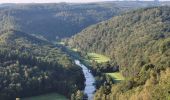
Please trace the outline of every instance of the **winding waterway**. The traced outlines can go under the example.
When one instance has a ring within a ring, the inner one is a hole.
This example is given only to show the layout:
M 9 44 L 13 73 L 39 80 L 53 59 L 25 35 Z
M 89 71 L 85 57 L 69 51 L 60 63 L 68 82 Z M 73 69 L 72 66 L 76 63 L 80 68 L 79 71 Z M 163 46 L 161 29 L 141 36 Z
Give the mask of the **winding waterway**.
M 95 85 L 94 87 L 95 80 L 94 75 L 93 77 L 92 73 L 90 73 L 89 69 L 78 60 L 75 60 L 75 64 L 81 67 L 83 71 L 86 81 L 85 82 L 85 86 L 84 93 L 87 94 L 88 98 L 88 100 L 93 100 L 94 91 L 96 90 Z

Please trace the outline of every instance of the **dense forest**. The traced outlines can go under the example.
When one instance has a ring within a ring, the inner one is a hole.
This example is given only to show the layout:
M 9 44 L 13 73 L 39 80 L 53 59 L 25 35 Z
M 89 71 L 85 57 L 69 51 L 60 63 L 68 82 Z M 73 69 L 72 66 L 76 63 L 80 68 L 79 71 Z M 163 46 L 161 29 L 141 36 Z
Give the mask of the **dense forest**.
M 113 2 L 85 3 L 85 4 L 62 3 L 40 4 L 0 4 L 0 100 L 13 100 L 16 98 L 20 98 L 41 95 L 39 94 L 53 93 L 55 92 L 63 95 L 72 100 L 83 100 L 83 98 L 87 98 L 88 95 L 83 92 L 85 85 L 85 73 L 84 75 L 81 67 L 76 65 L 74 61 L 76 58 L 82 62 L 80 65 L 84 65 L 89 68 L 88 70 L 95 78 L 95 83 L 96 89 L 93 100 L 170 100 L 170 6 L 160 6 L 163 5 L 170 5 L 170 2 L 136 1 L 115 1 Z M 88 61 L 90 58 L 87 53 L 94 53 L 104 55 L 110 58 L 108 61 L 99 63 L 94 60 Z M 118 72 L 126 79 L 120 82 L 117 82 L 109 76 L 106 73 Z M 74 47 L 75 51 L 71 49 L 69 49 Z M 54 41 L 57 42 L 54 46 Z
M 7 30 L 0 33 L 0 88 L 0 100 L 13 100 L 17 97 L 20 97 L 31 96 L 45 93 L 54 92 L 60 93 L 70 98 L 71 94 L 75 92 L 79 89 L 83 89 L 84 87 L 84 77 L 80 68 L 74 64 L 72 60 L 65 54 L 63 52 L 47 41 L 43 40 L 22 32 L 14 30 Z
M 170 73 L 169 75 L 170 67 L 170 9 L 169 5 L 162 7 L 155 7 L 140 9 L 128 12 L 112 18 L 108 20 L 95 25 L 93 25 L 85 29 L 78 34 L 72 37 L 71 39 L 65 40 L 66 44 L 72 47 L 77 49 L 81 52 L 94 52 L 106 55 L 110 57 L 115 63 L 115 64 L 119 65 L 119 69 L 122 74 L 126 79 L 126 80 L 118 84 L 114 84 L 107 86 L 101 86 L 97 91 L 95 95 L 95 100 L 152 100 L 166 100 L 170 99 Z
M 1 5 L 0 10 L 0 30 L 3 30 L 4 24 L 9 18 L 15 23 L 15 26 L 16 30 L 20 30 L 20 31 L 28 33 L 41 35 L 50 40 L 53 39 L 59 39 L 65 37 L 69 37 L 79 32 L 83 29 L 90 25 L 106 20 L 112 17 L 128 10 L 133 9 L 144 7 L 153 6 L 158 5 L 153 2 L 104 2 L 100 3 L 80 4 L 63 3 L 55 4 L 7 4 Z

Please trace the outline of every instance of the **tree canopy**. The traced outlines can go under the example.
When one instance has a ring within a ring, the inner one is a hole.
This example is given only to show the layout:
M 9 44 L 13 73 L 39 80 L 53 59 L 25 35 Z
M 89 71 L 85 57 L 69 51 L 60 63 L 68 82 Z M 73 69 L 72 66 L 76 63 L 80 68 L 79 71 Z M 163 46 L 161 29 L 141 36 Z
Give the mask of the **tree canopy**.
M 80 51 L 90 52 L 94 52 L 106 55 L 111 57 L 114 62 L 119 65 L 120 71 L 128 80 L 118 85 L 112 87 L 113 89 L 110 95 L 112 97 L 117 97 L 117 100 L 119 97 L 126 98 L 132 98 L 134 95 L 137 96 L 139 95 L 138 92 L 146 91 L 145 88 L 146 83 L 155 85 L 149 85 L 149 89 L 151 90 L 146 90 L 151 93 L 145 94 L 154 98 L 148 98 L 148 100 L 154 99 L 153 100 L 162 98 L 158 96 L 156 98 L 154 94 L 156 91 L 153 87 L 158 85 L 160 90 L 157 94 L 161 93 L 161 89 L 165 88 L 166 96 L 164 95 L 166 98 L 168 95 L 168 90 L 170 85 L 166 84 L 161 84 L 158 82 L 162 81 L 161 72 L 164 72 L 165 70 L 169 70 L 170 64 L 170 21 L 169 23 L 170 15 L 170 7 L 165 6 L 163 7 L 156 7 L 140 9 L 133 11 L 128 12 L 124 14 L 114 17 L 111 19 L 89 27 L 85 29 L 81 32 L 70 39 L 66 40 L 66 44 L 79 50 Z M 102 87 L 96 94 L 100 97 L 103 92 Z M 105 99 L 109 100 L 105 93 Z M 166 82 L 170 81 L 166 77 Z
M 98 22 L 106 20 L 110 18 L 115 15 L 117 15 L 128 10 L 142 7 L 153 6 L 152 2 L 143 2 L 142 5 L 138 2 L 104 2 L 102 3 L 79 4 L 62 3 L 54 4 L 11 4 L 7 4 L 1 7 L 0 8 L 0 30 L 2 30 L 1 25 L 4 27 L 4 23 L 8 21 L 5 21 L 10 19 L 13 20 L 16 30 L 19 30 L 30 34 L 34 34 L 41 35 L 50 40 L 53 40 L 62 38 L 69 37 L 79 32 L 83 29 L 90 25 L 98 23 Z
M 57 92 L 62 94 L 70 98 L 72 93 L 76 92 L 79 89 L 83 89 L 84 85 L 84 77 L 80 68 L 74 64 L 72 60 L 63 52 L 59 49 L 57 48 L 49 42 L 35 37 L 25 33 L 19 31 L 13 30 L 8 30 L 1 33 L 0 34 L 0 71 L 1 69 L 0 76 L 0 99 L 3 100 L 11 100 L 17 97 L 23 97 L 41 94 L 51 92 Z

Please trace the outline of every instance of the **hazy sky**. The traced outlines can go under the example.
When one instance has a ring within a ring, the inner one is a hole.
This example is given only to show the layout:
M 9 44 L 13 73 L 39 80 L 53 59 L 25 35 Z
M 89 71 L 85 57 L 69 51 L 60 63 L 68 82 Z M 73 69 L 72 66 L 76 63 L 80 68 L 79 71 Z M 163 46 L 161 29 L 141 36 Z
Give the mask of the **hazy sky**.
M 0 3 L 49 3 L 53 2 L 51 3 L 58 2 L 56 3 L 61 2 L 74 2 L 72 3 L 79 2 L 92 2 L 105 1 L 113 1 L 111 0 L 0 0 Z
M 0 0 L 0 3 L 49 3 L 53 2 L 51 3 L 57 2 L 55 3 L 62 2 L 74 2 L 72 3 L 79 2 L 92 2 L 105 1 L 114 1 L 112 0 Z M 164 1 L 166 0 L 162 0 Z
M 72 3 L 79 2 L 93 2 L 106 1 L 114 1 L 112 0 L 0 0 L 0 3 L 53 3 L 57 2 L 55 3 L 62 2 L 74 2 Z M 166 0 L 162 0 L 164 1 Z

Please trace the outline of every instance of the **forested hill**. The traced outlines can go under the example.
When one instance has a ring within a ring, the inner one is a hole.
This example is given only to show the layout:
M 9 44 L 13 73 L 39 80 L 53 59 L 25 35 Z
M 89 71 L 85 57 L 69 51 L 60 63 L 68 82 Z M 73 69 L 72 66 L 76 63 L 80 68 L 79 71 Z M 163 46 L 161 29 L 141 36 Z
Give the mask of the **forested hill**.
M 112 88 L 112 92 L 109 95 L 104 93 L 103 86 L 96 94 L 96 98 L 108 96 L 114 99 L 107 99 L 112 100 L 121 99 L 123 100 L 128 98 L 132 100 L 154 100 L 158 99 L 163 100 L 168 100 L 170 86 L 169 81 L 170 53 L 170 7 L 167 6 L 163 7 L 157 7 L 141 9 L 133 11 L 114 17 L 111 19 L 89 27 L 84 30 L 67 41 L 66 42 L 69 46 L 74 47 L 81 51 L 90 52 L 94 52 L 103 54 L 109 56 L 120 66 L 120 70 L 125 78 L 130 79 L 118 85 L 114 85 Z
M 102 22 L 96 25 L 91 26 L 87 28 L 78 34 L 72 37 L 68 42 L 69 45 L 83 51 L 89 51 L 104 54 L 111 57 L 111 58 L 116 60 L 121 66 L 124 66 L 132 68 L 134 66 L 141 66 L 137 64 L 139 63 L 144 64 L 149 62 L 158 63 L 160 59 L 164 53 L 168 53 L 169 48 L 170 26 L 169 20 L 170 16 L 169 14 L 170 10 L 170 7 L 160 7 L 156 8 L 151 8 L 141 9 L 134 11 L 132 11 L 122 15 L 114 17 L 108 21 Z M 156 55 L 157 61 L 155 58 Z
M 101 21 L 106 20 L 112 17 L 128 10 L 133 9 L 144 7 L 153 6 L 158 5 L 153 2 L 103 2 L 101 3 L 80 4 L 61 3 L 55 4 L 5 4 L 1 6 L 0 11 L 0 30 L 2 30 L 4 25 L 7 21 L 11 21 L 14 25 L 16 29 L 16 30 L 20 30 L 27 33 L 43 35 L 45 38 L 52 39 L 67 37 L 71 36 L 79 32 L 83 29 L 90 25 L 97 23 Z
M 47 41 L 42 40 L 30 35 L 19 31 L 12 30 L 8 30 L 0 33 L 0 71 L 1 69 L 0 76 L 0 100 L 13 100 L 17 97 L 21 97 L 37 95 L 45 93 L 54 92 L 60 93 L 70 98 L 70 95 L 78 89 L 82 89 L 84 85 L 84 78 L 81 69 L 72 62 L 68 56 L 58 49 L 56 48 Z

